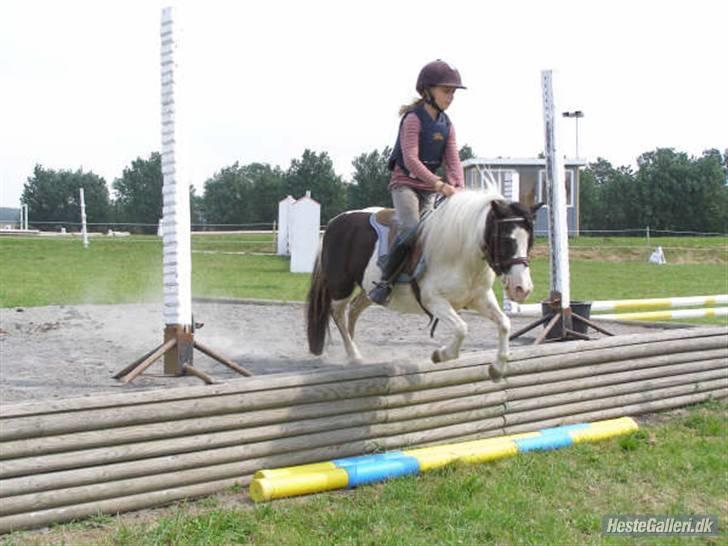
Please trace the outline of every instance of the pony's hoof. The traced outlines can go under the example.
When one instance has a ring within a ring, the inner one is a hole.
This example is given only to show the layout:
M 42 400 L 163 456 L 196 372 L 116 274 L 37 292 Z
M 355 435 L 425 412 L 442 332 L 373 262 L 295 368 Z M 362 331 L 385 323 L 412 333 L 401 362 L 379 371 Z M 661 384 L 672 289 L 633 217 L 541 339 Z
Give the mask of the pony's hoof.
M 431 358 L 432 362 L 436 364 L 442 362 L 442 358 L 441 358 L 439 349 L 435 349 L 437 350 L 434 350 L 431 356 Z
M 489 366 L 489 374 L 491 379 L 495 382 L 499 382 L 504 376 L 503 368 L 497 364 L 493 364 Z

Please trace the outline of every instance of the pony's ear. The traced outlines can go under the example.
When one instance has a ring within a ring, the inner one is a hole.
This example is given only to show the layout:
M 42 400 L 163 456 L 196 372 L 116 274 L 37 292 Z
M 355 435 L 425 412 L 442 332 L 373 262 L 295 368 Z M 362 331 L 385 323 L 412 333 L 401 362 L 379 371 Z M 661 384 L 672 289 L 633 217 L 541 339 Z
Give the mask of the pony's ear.
M 532 215 L 535 216 L 538 210 L 543 207 L 545 203 L 543 201 L 532 206 L 530 209 Z
M 509 205 L 505 201 L 499 200 L 492 200 L 491 203 L 491 207 L 495 214 L 499 218 L 504 218 L 510 216 L 510 209 Z

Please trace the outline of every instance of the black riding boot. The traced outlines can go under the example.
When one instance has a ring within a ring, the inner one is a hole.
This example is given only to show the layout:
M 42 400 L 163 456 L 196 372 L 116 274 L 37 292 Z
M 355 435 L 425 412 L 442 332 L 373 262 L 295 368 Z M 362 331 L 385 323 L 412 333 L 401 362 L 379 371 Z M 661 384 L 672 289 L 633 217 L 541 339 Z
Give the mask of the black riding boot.
M 410 253 L 416 232 L 416 229 L 402 236 L 398 236 L 392 248 L 386 258 L 386 262 L 383 267 L 382 278 L 368 294 L 369 299 L 378 304 L 383 305 L 387 303 L 391 294 L 392 286 L 403 267 Z

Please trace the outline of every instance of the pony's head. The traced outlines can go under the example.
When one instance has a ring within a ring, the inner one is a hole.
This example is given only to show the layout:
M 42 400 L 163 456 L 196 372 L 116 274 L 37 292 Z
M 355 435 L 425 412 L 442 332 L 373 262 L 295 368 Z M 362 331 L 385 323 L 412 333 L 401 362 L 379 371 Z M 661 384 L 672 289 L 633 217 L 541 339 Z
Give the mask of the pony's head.
M 503 275 L 503 282 L 509 299 L 521 303 L 526 300 L 533 288 L 529 267 L 528 255 L 533 245 L 534 235 L 534 218 L 537 211 L 544 203 L 540 203 L 530 208 L 516 202 L 509 202 L 497 199 L 490 202 L 490 210 L 487 216 L 484 237 L 484 250 L 485 258 L 491 268 L 498 276 Z

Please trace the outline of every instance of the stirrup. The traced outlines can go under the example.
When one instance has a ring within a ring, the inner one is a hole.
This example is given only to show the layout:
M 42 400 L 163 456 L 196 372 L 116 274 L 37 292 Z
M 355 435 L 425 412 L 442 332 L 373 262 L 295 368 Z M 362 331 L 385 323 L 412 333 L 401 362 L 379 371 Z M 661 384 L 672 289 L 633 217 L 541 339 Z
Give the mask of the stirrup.
M 375 282 L 375 285 L 373 289 L 369 291 L 368 296 L 371 301 L 380 305 L 385 305 L 388 301 L 390 297 L 392 289 L 391 284 L 384 281 Z

